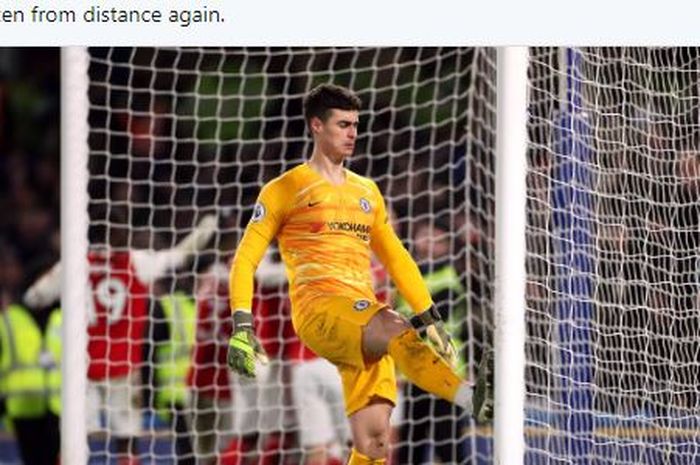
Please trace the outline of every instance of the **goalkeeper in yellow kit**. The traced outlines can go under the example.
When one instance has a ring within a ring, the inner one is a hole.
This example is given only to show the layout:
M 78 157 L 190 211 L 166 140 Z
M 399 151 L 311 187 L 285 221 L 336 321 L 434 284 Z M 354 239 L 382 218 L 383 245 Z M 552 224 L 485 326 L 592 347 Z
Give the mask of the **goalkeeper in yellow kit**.
M 480 421 L 491 419 L 493 403 L 490 382 L 490 362 L 483 359 L 475 385 L 465 382 L 453 370 L 454 347 L 440 320 L 417 266 L 399 240 L 388 221 L 384 199 L 375 183 L 344 168 L 344 160 L 352 155 L 357 137 L 360 99 L 347 89 L 332 85 L 320 85 L 307 94 L 304 104 L 305 120 L 315 142 L 310 159 L 266 184 L 261 190 L 250 221 L 232 262 L 230 281 L 230 294 L 234 325 L 229 347 L 228 362 L 232 369 L 246 376 L 255 376 L 255 360 L 265 356 L 252 330 L 251 306 L 254 272 L 270 242 L 276 237 L 289 279 L 293 325 L 301 340 L 311 349 L 337 366 L 342 379 L 346 410 L 352 430 L 353 447 L 348 464 L 384 464 L 388 453 L 391 411 L 396 401 L 395 365 L 408 379 L 421 388 L 465 408 Z M 404 298 L 416 313 L 409 322 L 377 299 L 373 293 L 370 263 L 372 251 L 381 260 Z

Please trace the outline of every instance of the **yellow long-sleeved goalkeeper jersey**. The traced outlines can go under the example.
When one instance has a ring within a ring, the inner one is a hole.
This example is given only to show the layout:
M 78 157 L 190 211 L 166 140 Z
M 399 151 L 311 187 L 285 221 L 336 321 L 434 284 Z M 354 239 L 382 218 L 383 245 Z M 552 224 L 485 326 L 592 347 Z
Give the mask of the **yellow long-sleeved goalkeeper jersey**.
M 373 290 L 370 265 L 372 250 L 387 269 L 403 297 L 416 312 L 427 309 L 433 302 L 415 263 L 403 246 L 390 225 L 383 197 L 373 181 L 346 170 L 346 181 L 340 185 L 333 185 L 305 163 L 290 170 L 266 184 L 261 190 L 250 221 L 233 259 L 229 283 L 232 310 L 251 310 L 254 272 L 270 242 L 276 237 L 289 280 L 293 319 L 300 321 L 316 297 L 332 295 L 340 295 L 356 299 L 376 300 Z

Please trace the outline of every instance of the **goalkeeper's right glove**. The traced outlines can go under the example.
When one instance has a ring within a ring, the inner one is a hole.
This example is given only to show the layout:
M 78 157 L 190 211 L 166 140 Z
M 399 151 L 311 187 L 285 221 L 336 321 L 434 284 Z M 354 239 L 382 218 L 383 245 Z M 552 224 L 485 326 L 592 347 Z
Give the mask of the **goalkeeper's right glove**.
M 260 343 L 253 332 L 252 322 L 253 318 L 250 312 L 238 310 L 233 313 L 234 328 L 229 343 L 227 361 L 230 368 L 234 371 L 244 376 L 251 378 L 255 378 L 255 369 L 256 361 L 267 364 L 268 359 Z
M 445 329 L 439 313 L 435 306 L 432 306 L 428 309 L 412 317 L 410 321 L 413 327 L 417 330 L 421 337 L 426 338 L 431 345 L 435 350 L 450 366 L 454 366 L 457 358 L 455 346 L 450 336 Z

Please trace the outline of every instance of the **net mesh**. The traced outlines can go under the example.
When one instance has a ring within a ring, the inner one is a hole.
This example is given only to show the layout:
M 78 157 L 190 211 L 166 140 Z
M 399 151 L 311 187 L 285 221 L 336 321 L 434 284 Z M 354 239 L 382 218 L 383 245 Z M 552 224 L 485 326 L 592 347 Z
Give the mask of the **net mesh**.
M 302 113 L 302 98 L 314 85 L 330 82 L 352 88 L 363 101 L 358 142 L 348 168 L 376 180 L 395 216 L 395 228 L 425 273 L 454 272 L 457 281 L 441 298 L 446 309 L 461 309 L 453 329 L 462 340 L 461 351 L 467 370 L 476 365 L 484 344 L 490 344 L 492 277 L 493 186 L 494 74 L 492 70 L 494 51 L 465 48 L 244 48 L 224 49 L 90 48 L 90 244 L 105 244 L 108 251 L 168 250 L 190 235 L 210 212 L 218 217 L 217 233 L 193 258 L 144 281 L 148 312 L 140 316 L 125 315 L 143 322 L 142 329 L 128 333 L 129 342 L 143 354 L 127 387 L 138 415 L 137 448 L 142 460 L 187 464 L 189 446 L 198 463 L 237 463 L 241 456 L 252 463 L 302 463 L 310 457 L 303 452 L 319 438 L 301 433 L 311 423 L 322 423 L 325 414 L 303 419 L 294 400 L 301 395 L 295 385 L 314 361 L 298 344 L 291 329 L 286 290 L 274 252 L 265 259 L 258 274 L 255 309 L 258 331 L 273 362 L 254 385 L 229 376 L 224 357 L 230 326 L 226 288 L 226 265 L 252 212 L 259 189 L 267 181 L 305 160 L 311 148 Z M 418 463 L 424 459 L 457 464 L 490 457 L 490 441 L 465 416 L 406 386 L 393 422 L 396 428 L 395 463 Z M 118 454 L 129 424 L 118 404 L 107 405 L 91 447 L 93 460 L 106 460 Z M 162 401 L 163 391 L 182 376 L 171 374 L 183 351 L 190 353 L 185 396 Z M 375 271 L 378 295 L 400 306 L 380 266 Z M 319 401 L 342 412 L 342 399 L 333 396 L 337 381 L 330 380 Z M 118 391 L 113 378 L 94 378 L 89 383 L 110 394 Z M 346 438 L 340 430 L 328 455 L 342 457 Z M 159 270 L 157 259 L 139 261 L 133 252 L 130 266 Z M 91 335 L 113 348 L 116 336 Z M 329 420 L 334 430 L 346 421 L 342 417 Z M 189 340 L 183 328 L 196 328 Z M 143 297 L 131 292 L 129 303 Z M 171 342 L 179 330 L 182 339 Z
M 461 338 L 467 377 L 492 339 L 496 115 L 496 50 L 491 48 L 296 48 L 168 49 L 90 49 L 90 196 L 91 240 L 121 250 L 168 249 L 184 238 L 208 212 L 217 214 L 220 228 L 202 252 L 146 289 L 150 302 L 179 290 L 210 312 L 200 311 L 196 337 L 207 334 L 212 347 L 227 340 L 226 311 L 225 266 L 244 228 L 261 184 L 303 161 L 311 148 L 302 115 L 302 98 L 316 83 L 331 82 L 353 88 L 363 100 L 358 145 L 348 167 L 377 181 L 395 215 L 396 230 L 427 274 L 452 266 L 460 284 L 447 292 L 446 307 L 465 310 L 453 332 Z M 698 460 L 698 188 L 698 50 L 689 48 L 531 48 L 528 75 L 527 228 L 526 463 L 693 463 Z M 163 341 L 159 328 L 168 318 L 149 303 L 139 381 L 129 389 L 139 398 L 140 456 L 165 461 L 183 460 L 176 437 L 188 437 L 196 458 L 235 462 L 237 454 L 278 463 L 299 463 L 306 459 L 293 382 L 311 362 L 295 340 L 289 322 L 285 287 L 273 252 L 258 279 L 256 311 L 265 346 L 275 360 L 256 387 L 231 378 L 215 349 L 196 349 L 189 366 L 202 368 L 181 407 L 187 426 L 177 426 L 174 402 L 167 406 L 171 416 L 156 414 Z M 492 455 L 491 431 L 473 425 L 455 411 L 443 411 L 423 394 L 405 385 L 396 417 L 395 463 L 490 463 Z M 119 434 L 106 426 L 117 411 L 109 406 L 100 431 L 110 442 L 92 443 L 93 457 L 112 457 Z M 378 292 L 400 306 L 377 267 Z M 337 444 L 329 454 L 342 456 L 345 444 Z M 329 420 L 335 430 L 343 419 Z M 95 384 L 113 390 L 104 379 Z M 325 403 L 340 406 L 339 397 Z
M 529 73 L 527 288 L 528 440 L 528 463 L 691 463 L 697 461 L 698 367 L 698 152 L 698 50 L 682 48 L 589 48 L 564 50 L 539 48 L 531 50 Z

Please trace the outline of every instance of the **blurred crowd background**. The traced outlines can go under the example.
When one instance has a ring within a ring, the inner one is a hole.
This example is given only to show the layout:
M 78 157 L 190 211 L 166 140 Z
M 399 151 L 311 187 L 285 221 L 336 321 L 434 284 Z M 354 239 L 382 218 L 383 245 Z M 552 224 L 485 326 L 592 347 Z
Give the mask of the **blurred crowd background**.
M 31 277 L 57 259 L 59 252 L 59 197 L 60 81 L 59 50 L 55 48 L 8 49 L 0 47 L 0 209 L 3 213 L 0 217 L 0 304 L 3 308 L 17 299 Z

